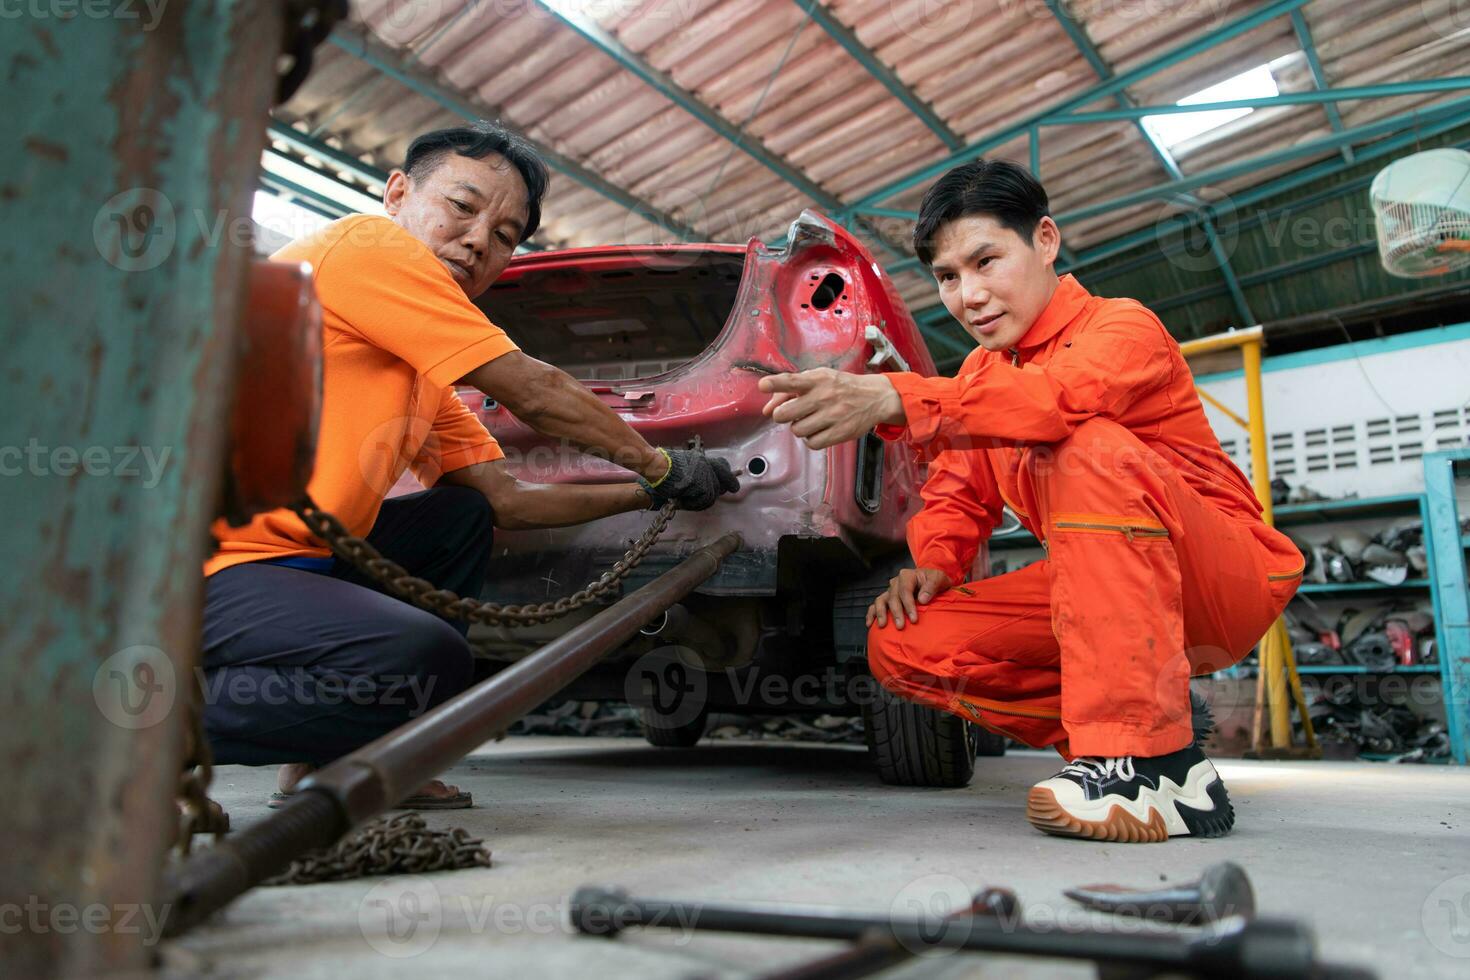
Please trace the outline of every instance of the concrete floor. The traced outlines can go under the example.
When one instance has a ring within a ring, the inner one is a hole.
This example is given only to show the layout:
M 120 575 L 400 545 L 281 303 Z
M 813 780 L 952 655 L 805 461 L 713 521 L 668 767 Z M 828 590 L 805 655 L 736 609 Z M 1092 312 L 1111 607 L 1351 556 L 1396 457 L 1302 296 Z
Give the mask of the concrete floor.
M 839 948 L 823 942 L 633 930 L 612 941 L 575 936 L 566 927 L 566 899 L 580 884 L 611 884 L 661 898 L 825 904 L 913 914 L 936 896 L 957 896 L 991 883 L 1016 890 L 1032 919 L 1088 921 L 1061 894 L 1070 885 L 1108 881 L 1131 885 L 1190 880 L 1213 861 L 1237 860 L 1253 875 L 1261 913 L 1303 917 L 1315 927 L 1325 957 L 1374 967 L 1385 977 L 1470 976 L 1470 775 L 1454 767 L 1343 763 L 1266 763 L 1227 761 L 1220 764 L 1238 813 L 1237 830 L 1225 840 L 1113 845 L 1046 837 L 1023 818 L 1025 789 L 1057 768 L 1054 755 L 1030 752 L 983 760 L 973 784 L 965 790 L 900 789 L 879 784 L 860 748 L 764 743 L 712 743 L 689 750 L 657 750 L 633 740 L 522 737 L 484 746 L 446 777 L 475 794 L 474 810 L 426 815 L 432 827 L 460 826 L 485 839 L 495 855 L 491 869 L 288 888 L 256 889 L 206 926 L 164 947 L 164 962 L 180 973 L 230 977 L 504 976 L 525 979 L 562 976 L 747 977 Z M 911 961 L 902 976 L 1093 976 L 1091 970 L 1054 960 L 1018 970 L 1019 961 L 948 954 Z M 226 766 L 216 772 L 215 794 L 240 827 L 263 817 L 273 772 Z

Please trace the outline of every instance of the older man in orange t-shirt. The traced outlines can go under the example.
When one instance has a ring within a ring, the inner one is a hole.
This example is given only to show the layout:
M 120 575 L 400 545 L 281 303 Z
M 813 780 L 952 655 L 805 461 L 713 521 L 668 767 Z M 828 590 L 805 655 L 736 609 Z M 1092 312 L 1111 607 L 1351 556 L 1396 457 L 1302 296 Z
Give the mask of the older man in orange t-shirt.
M 547 169 L 527 143 L 502 128 L 481 123 L 419 136 L 388 181 L 383 200 L 388 217 L 352 216 L 281 249 L 274 259 L 310 263 L 323 312 L 323 403 L 314 474 L 307 489 L 317 504 L 413 574 L 462 595 L 478 595 L 490 553 L 492 529 L 563 526 L 674 501 L 682 509 L 702 509 L 739 486 L 726 463 L 696 451 L 654 449 L 583 385 L 552 365 L 528 357 L 472 303 L 504 270 L 517 246 L 537 229 Z M 388 595 L 328 551 L 289 509 L 260 514 L 242 528 L 216 524 L 217 550 L 208 561 L 204 618 L 205 726 L 217 763 L 282 764 L 274 803 L 284 799 L 309 769 L 351 751 L 465 688 L 472 663 L 463 623 L 451 623 Z M 638 475 L 637 482 L 607 485 L 529 485 L 506 471 L 500 447 L 454 392 L 455 384 L 477 387 L 541 433 L 609 458 Z M 404 804 L 426 809 L 470 806 L 469 796 L 434 780 Z M 387 501 L 384 496 L 409 467 L 429 490 Z

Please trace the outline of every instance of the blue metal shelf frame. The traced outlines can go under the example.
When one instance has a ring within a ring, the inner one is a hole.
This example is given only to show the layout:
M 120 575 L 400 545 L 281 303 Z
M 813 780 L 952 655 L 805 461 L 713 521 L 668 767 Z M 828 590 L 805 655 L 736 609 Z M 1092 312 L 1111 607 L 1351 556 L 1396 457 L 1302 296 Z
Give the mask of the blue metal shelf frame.
M 1433 664 L 1415 664 L 1413 665 L 1396 665 L 1389 669 L 1371 669 L 1362 665 L 1302 665 L 1297 668 L 1300 674 L 1363 674 L 1382 675 L 1400 673 L 1438 673 L 1441 667 Z
M 1470 732 L 1470 583 L 1467 579 L 1465 540 L 1460 531 L 1460 514 L 1455 492 L 1457 464 L 1470 463 L 1470 448 L 1429 453 L 1424 457 L 1425 495 L 1422 511 L 1426 533 L 1424 539 L 1431 571 L 1433 607 L 1442 680 L 1442 692 L 1452 755 L 1456 763 L 1467 764 L 1467 736 Z
M 1334 582 L 1324 583 L 1305 583 L 1298 587 L 1298 594 L 1321 594 L 1392 591 L 1431 588 L 1431 580 L 1411 579 L 1395 585 L 1390 585 L 1374 581 L 1362 581 L 1343 583 Z

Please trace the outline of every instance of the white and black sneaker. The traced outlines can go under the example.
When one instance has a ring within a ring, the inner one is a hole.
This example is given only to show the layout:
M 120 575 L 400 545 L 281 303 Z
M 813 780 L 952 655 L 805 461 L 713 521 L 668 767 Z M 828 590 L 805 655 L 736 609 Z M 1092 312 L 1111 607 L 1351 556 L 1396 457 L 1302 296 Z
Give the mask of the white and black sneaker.
M 1081 758 L 1063 768 L 1058 774 L 1033 786 L 1028 797 L 1027 817 L 1034 826 L 1049 834 L 1122 842 L 1159 842 L 1173 836 L 1221 837 L 1233 828 L 1234 813 L 1220 775 L 1196 744 L 1167 755 L 1154 757 Z

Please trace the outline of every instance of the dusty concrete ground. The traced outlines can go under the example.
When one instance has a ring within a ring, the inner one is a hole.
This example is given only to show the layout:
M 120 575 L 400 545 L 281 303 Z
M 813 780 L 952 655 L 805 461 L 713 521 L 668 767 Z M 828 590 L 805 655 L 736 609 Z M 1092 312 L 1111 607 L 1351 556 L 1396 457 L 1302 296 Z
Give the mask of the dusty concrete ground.
M 911 914 L 989 884 L 1017 891 L 1032 920 L 1086 921 L 1061 894 L 1070 885 L 1109 881 L 1133 885 L 1189 881 L 1210 863 L 1229 859 L 1245 865 L 1254 879 L 1261 913 L 1300 917 L 1314 925 L 1325 957 L 1375 967 L 1383 977 L 1467 976 L 1470 962 L 1470 774 L 1454 767 L 1343 763 L 1220 762 L 1239 816 L 1235 833 L 1216 842 L 1179 839 L 1160 845 L 1113 845 L 1046 837 L 1023 820 L 1025 788 L 1056 770 L 1056 757 L 1038 752 L 982 760 L 973 784 L 964 790 L 903 789 L 880 785 L 858 747 L 761 743 L 711 743 L 688 750 L 658 750 L 633 740 L 521 737 L 483 746 L 446 777 L 474 794 L 475 809 L 427 815 L 431 827 L 462 826 L 492 847 L 494 867 L 425 876 L 255 890 L 189 937 L 164 945 L 166 963 L 178 972 L 228 977 L 507 976 L 748 977 L 839 948 L 828 942 L 633 930 L 612 941 L 572 935 L 566 924 L 566 899 L 580 884 L 615 884 L 642 895 L 712 901 L 808 903 Z M 215 793 L 240 827 L 262 818 L 274 775 L 269 771 L 227 766 L 216 772 Z M 1017 976 L 1018 961 L 948 954 L 910 962 L 901 975 L 918 977 Z M 1025 967 L 1026 976 L 1092 976 L 1079 965 L 1047 960 Z

